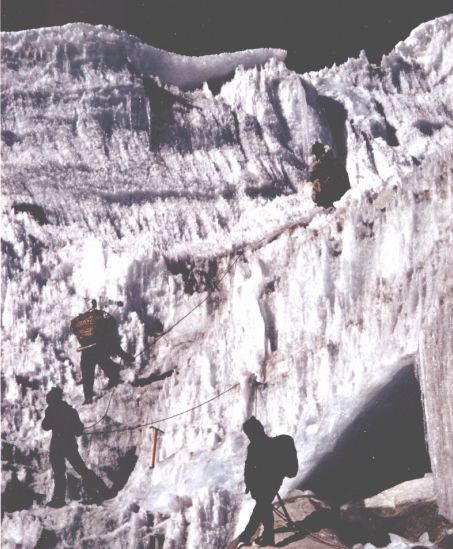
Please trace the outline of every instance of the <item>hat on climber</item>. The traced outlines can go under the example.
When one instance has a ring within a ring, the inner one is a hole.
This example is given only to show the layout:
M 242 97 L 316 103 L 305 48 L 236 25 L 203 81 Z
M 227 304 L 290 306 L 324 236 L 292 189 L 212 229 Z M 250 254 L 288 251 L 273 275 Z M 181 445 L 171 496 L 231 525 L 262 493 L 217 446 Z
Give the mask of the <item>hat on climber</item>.
M 313 145 L 311 149 L 312 154 L 313 154 L 318 158 L 324 154 L 325 150 L 325 148 L 323 144 L 317 141 L 313 144 Z
M 46 400 L 49 405 L 57 403 L 62 401 L 63 396 L 63 392 L 61 388 L 57 386 L 55 387 L 54 387 L 48 392 L 46 396 Z
M 264 428 L 261 422 L 254 417 L 256 416 L 252 416 L 244 422 L 242 428 L 244 432 L 248 435 L 253 435 L 259 433 L 264 433 Z

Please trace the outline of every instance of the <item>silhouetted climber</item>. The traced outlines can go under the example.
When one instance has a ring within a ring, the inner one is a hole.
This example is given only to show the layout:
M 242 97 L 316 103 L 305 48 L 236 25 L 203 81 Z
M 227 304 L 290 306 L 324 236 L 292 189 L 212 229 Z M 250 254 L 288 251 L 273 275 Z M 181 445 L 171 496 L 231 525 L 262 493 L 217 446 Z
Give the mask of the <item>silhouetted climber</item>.
M 54 387 L 48 392 L 46 399 L 48 404 L 42 424 L 43 430 L 52 430 L 52 435 L 50 447 L 50 459 L 54 476 L 54 489 L 53 496 L 47 505 L 53 507 L 58 508 L 65 505 L 66 482 L 66 458 L 80 476 L 81 476 L 86 493 L 95 502 L 99 502 L 112 494 L 104 482 L 91 470 L 85 464 L 79 453 L 76 437 L 81 435 L 83 431 L 83 425 L 76 410 L 63 400 L 63 393 L 60 387 Z
M 326 208 L 332 206 L 334 202 L 340 199 L 350 188 L 349 178 L 346 170 L 342 164 L 335 158 L 330 147 L 319 142 L 315 142 L 310 152 L 315 155 L 316 159 L 311 165 L 309 169 L 309 180 L 313 182 L 312 200 L 319 206 Z
M 285 457 L 281 455 L 281 445 L 275 441 L 281 437 L 272 438 L 266 435 L 263 425 L 253 416 L 243 423 L 243 430 L 250 441 L 247 451 L 244 474 L 244 478 L 246 486 L 246 494 L 250 491 L 252 498 L 256 500 L 256 504 L 246 527 L 238 538 L 238 547 L 250 544 L 252 537 L 262 522 L 264 529 L 262 536 L 256 539 L 254 543 L 260 546 L 268 545 L 273 546 L 275 543 L 273 526 L 274 524 L 272 502 L 278 491 L 285 475 L 284 466 Z
M 73 319 L 71 323 L 71 329 L 81 345 L 81 366 L 83 387 L 85 400 L 84 404 L 92 404 L 95 368 L 97 363 L 108 378 L 108 389 L 116 386 L 119 382 L 119 365 L 112 360 L 110 356 L 118 356 L 129 364 L 135 358 L 121 348 L 117 324 L 113 316 L 106 312 L 97 308 L 97 301 L 92 299 L 92 308 Z

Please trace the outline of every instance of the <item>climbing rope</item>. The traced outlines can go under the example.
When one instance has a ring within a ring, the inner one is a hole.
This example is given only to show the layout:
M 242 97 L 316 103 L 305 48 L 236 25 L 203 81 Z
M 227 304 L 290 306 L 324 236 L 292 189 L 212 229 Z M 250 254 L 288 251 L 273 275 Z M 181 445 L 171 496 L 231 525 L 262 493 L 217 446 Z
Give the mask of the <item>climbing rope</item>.
M 103 420 L 106 416 L 108 412 L 113 396 L 116 389 L 116 387 L 114 387 L 112 392 L 106 409 L 103 415 L 94 423 L 84 428 L 86 429 L 90 429 L 92 428 Z
M 230 391 L 231 391 L 240 385 L 238 382 L 225 390 L 206 401 L 203 402 L 191 408 L 166 417 L 160 419 L 129 427 L 125 427 L 121 428 L 103 431 L 92 431 L 88 433 L 83 433 L 87 436 L 105 434 L 113 433 L 118 432 L 131 431 L 145 427 L 154 425 L 161 422 L 186 414 L 207 404 L 219 398 Z

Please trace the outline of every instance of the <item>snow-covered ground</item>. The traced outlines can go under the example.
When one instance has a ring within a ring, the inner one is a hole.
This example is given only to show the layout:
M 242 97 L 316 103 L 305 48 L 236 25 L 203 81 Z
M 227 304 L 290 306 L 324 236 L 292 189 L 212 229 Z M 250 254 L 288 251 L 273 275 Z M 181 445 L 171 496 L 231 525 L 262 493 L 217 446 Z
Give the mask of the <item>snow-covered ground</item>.
M 11 454 L 4 481 L 12 476 L 49 498 L 52 484 L 47 454 L 50 436 L 40 428 L 47 390 L 58 382 L 87 425 L 108 414 L 93 430 L 108 431 L 149 422 L 188 410 L 236 384 L 240 385 L 205 406 L 163 422 L 158 464 L 150 471 L 152 430 L 148 428 L 83 436 L 80 449 L 87 462 L 113 482 L 121 476 L 126 484 L 117 497 L 97 508 L 73 503 L 51 512 L 40 505 L 4 517 L 2 534 L 5 547 L 34 547 L 47 530 L 53 532 L 61 546 L 144 547 L 154 539 L 166 549 L 221 547 L 244 524 L 251 502 L 243 493 L 242 471 L 246 442 L 241 432 L 242 421 L 254 411 L 272 435 L 286 432 L 296 437 L 301 474 L 284 488 L 296 485 L 334 442 L 365 402 L 411 359 L 419 362 L 435 484 L 441 512 L 453 519 L 451 472 L 453 412 L 448 394 L 452 379 L 451 191 L 452 187 L 452 16 L 423 24 L 375 67 L 363 55 L 340 66 L 300 76 L 285 68 L 282 50 L 259 50 L 193 59 L 162 52 L 112 28 L 81 24 L 3 34 L 2 147 L 3 218 L 2 225 L 2 439 Z M 94 386 L 101 397 L 91 406 L 83 407 L 76 339 L 69 333 L 69 322 L 92 298 L 124 300 L 122 309 L 111 309 L 120 322 L 124 348 L 138 355 L 135 366 L 121 370 L 123 382 L 109 398 L 100 373 Z M 306 180 L 311 144 L 318 139 L 331 145 L 348 170 L 352 188 L 330 213 L 314 207 Z M 130 385 L 135 376 L 176 369 L 169 379 L 140 388 Z M 203 300 L 202 304 L 154 346 L 152 337 L 158 322 L 168 328 Z M 22 203 L 40 206 L 46 222 L 16 208 Z M 253 379 L 266 383 L 254 389 Z

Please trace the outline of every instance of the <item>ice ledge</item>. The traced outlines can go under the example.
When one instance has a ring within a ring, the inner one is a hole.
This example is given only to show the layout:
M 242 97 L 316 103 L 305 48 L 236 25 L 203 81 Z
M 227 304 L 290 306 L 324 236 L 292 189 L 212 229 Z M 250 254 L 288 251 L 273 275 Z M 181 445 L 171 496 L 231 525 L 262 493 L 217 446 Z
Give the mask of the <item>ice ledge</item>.
M 175 85 L 183 89 L 199 87 L 207 80 L 225 78 L 241 65 L 246 69 L 261 65 L 273 58 L 283 61 L 288 53 L 283 49 L 264 48 L 194 57 L 169 52 L 144 43 L 134 36 L 109 26 L 99 25 L 95 26 L 83 23 L 72 23 L 59 27 L 52 27 L 15 32 L 3 33 L 3 49 L 10 55 L 23 56 L 28 49 L 47 51 L 56 56 L 58 48 L 63 49 L 69 63 L 78 62 L 85 57 L 87 61 L 102 61 L 103 69 L 111 69 L 115 71 L 126 67 L 146 76 L 158 77 L 164 85 Z

